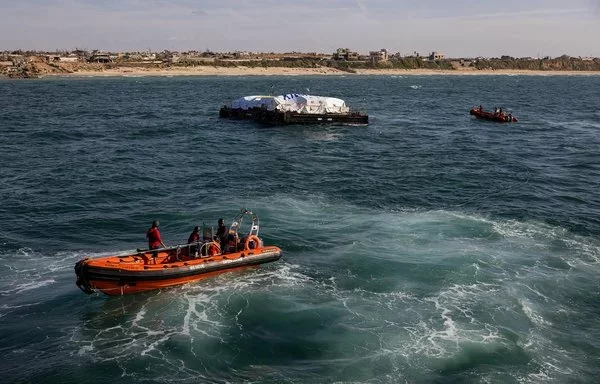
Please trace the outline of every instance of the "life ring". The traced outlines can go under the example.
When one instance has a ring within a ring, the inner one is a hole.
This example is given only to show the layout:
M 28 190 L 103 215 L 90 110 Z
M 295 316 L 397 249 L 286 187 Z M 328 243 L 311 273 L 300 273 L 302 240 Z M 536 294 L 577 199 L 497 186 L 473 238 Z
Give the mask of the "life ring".
M 248 236 L 245 241 L 244 248 L 246 250 L 250 250 L 250 242 L 254 242 L 255 244 L 254 248 L 251 249 L 261 248 L 261 241 L 259 237 L 255 235 L 250 235 L 252 236 Z

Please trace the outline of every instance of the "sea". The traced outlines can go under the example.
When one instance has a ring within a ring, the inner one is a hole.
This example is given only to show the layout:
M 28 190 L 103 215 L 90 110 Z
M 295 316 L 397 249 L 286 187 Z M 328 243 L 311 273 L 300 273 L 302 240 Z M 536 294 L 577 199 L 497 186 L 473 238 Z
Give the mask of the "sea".
M 600 76 L 537 76 L 350 75 L 344 76 L 286 76 L 64 77 L 0 81 L 0 383 L 594 383 L 600 375 Z M 216 226 L 220 217 L 228 224 L 242 208 L 254 211 L 260 219 L 260 235 L 266 244 L 280 246 L 285 254 L 279 261 L 173 288 L 120 297 L 83 293 L 75 284 L 74 265 L 78 260 L 132 251 L 146 246 L 145 231 L 158 219 L 167 245 L 183 244 L 195 225 Z M 218 119 L 220 106 L 244 95 L 302 93 L 342 98 L 351 107 L 369 114 L 369 126 L 272 126 Z M 502 124 L 478 120 L 468 114 L 471 106 L 500 107 L 518 117 L 519 123 Z

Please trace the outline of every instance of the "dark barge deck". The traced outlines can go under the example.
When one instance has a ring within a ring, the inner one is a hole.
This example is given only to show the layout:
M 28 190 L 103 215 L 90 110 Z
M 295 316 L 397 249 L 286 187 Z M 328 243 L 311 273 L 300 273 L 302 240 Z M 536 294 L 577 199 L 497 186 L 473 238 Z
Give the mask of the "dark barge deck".
M 231 108 L 227 106 L 222 106 L 219 112 L 219 117 L 235 120 L 250 120 L 261 123 L 282 125 L 283 124 L 316 124 L 361 125 L 368 125 L 368 115 L 357 112 L 342 113 L 312 114 L 294 112 L 272 111 L 261 108 L 242 109 L 240 108 Z

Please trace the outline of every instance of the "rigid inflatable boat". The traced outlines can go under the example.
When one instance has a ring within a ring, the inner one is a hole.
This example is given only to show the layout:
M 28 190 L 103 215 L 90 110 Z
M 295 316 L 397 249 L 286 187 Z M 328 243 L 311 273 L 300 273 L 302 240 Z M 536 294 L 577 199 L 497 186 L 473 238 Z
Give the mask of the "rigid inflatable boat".
M 203 241 L 153 250 L 139 250 L 132 253 L 96 258 L 86 258 L 76 262 L 75 269 L 77 279 L 76 284 L 84 292 L 90 294 L 96 291 L 100 291 L 108 295 L 122 295 L 175 286 L 214 276 L 225 272 L 243 269 L 278 260 L 282 255 L 282 250 L 275 246 L 265 246 L 258 236 L 259 224 L 258 217 L 250 211 L 243 210 L 233 221 L 229 231 L 228 241 L 224 245 L 225 249 L 221 250 L 221 245 L 213 239 L 212 228 L 203 227 Z M 247 236 L 239 236 L 238 232 L 245 216 L 250 216 L 252 221 Z
M 491 121 L 504 123 L 505 122 L 516 122 L 519 120 L 511 114 L 507 114 L 501 111 L 499 112 L 491 112 L 485 111 L 480 107 L 478 108 L 474 107 L 470 110 L 470 114 L 475 116 L 476 118 L 483 119 Z

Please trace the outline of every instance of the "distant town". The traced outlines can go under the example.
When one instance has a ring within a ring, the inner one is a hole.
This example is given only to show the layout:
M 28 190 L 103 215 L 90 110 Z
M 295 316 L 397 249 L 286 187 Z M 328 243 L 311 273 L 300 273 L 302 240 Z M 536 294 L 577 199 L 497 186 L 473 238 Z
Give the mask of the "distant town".
M 4 51 L 0 53 L 0 75 L 16 78 L 40 77 L 49 74 L 67 74 L 85 70 L 100 70 L 124 67 L 149 68 L 171 68 L 197 66 L 235 67 L 286 67 L 309 68 L 329 67 L 352 73 L 358 69 L 381 69 L 482 70 L 590 71 L 600 71 L 600 58 L 590 57 L 572 57 L 565 55 L 558 57 L 523 57 L 517 58 L 509 56 L 492 57 L 451 58 L 440 52 L 432 52 L 425 54 L 414 52 L 409 54 L 391 53 L 386 49 L 377 49 L 364 54 L 348 48 L 339 48 L 334 52 L 327 54 L 311 52 L 305 53 L 299 52 L 273 53 L 240 51 L 232 52 L 194 51 L 177 52 L 165 50 L 158 52 L 147 51 L 131 52 L 108 52 L 97 50 L 75 49 L 71 51 Z

